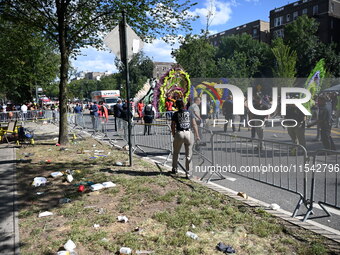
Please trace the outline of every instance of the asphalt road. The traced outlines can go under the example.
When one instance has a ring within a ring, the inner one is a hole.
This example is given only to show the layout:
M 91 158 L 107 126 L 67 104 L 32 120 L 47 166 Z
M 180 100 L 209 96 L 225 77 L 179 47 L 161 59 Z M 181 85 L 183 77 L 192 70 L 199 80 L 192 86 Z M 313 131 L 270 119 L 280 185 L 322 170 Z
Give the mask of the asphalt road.
M 193 175 L 202 177 L 207 169 L 207 167 L 212 165 L 212 158 L 214 158 L 215 166 L 220 165 L 225 171 L 221 172 L 225 180 L 214 174 L 210 181 L 233 190 L 243 192 L 254 198 L 270 204 L 275 203 L 287 211 L 293 212 L 300 198 L 299 194 L 304 195 L 304 178 L 307 179 L 306 199 L 310 198 L 312 171 L 305 172 L 304 163 L 312 164 L 308 157 L 322 148 L 322 143 L 316 140 L 316 128 L 306 129 L 306 141 L 308 154 L 304 155 L 303 151 L 297 148 L 297 153 L 292 152 L 293 146 L 284 144 L 291 142 L 286 130 L 281 127 L 266 127 L 264 133 L 264 149 L 260 151 L 254 150 L 258 143 L 249 139 L 251 135 L 247 128 L 241 128 L 241 131 L 223 133 L 223 125 L 218 125 L 214 127 L 210 126 L 209 131 L 203 130 L 201 138 L 201 146 L 196 147 L 193 159 L 194 165 Z M 133 130 L 133 137 L 132 142 L 135 152 L 162 162 L 169 158 L 166 165 L 171 165 L 171 156 L 170 152 L 172 143 L 169 127 L 164 125 L 165 121 L 159 120 L 154 123 L 161 124 L 152 126 L 151 135 L 144 135 L 144 126 L 137 124 Z M 323 201 L 340 206 L 340 173 L 335 173 L 336 168 L 340 170 L 340 157 L 329 157 L 319 156 L 317 163 L 325 164 L 326 168 L 315 173 L 315 194 L 314 201 Z M 317 204 L 314 213 L 309 218 L 340 231 L 340 210 L 332 209 L 332 217 L 322 217 L 326 215 Z M 105 126 L 108 137 L 118 145 L 123 146 L 127 144 L 126 138 L 127 130 L 126 124 L 117 134 L 114 129 L 114 123 L 111 119 Z M 281 166 L 286 167 L 285 171 L 269 172 L 262 171 L 258 172 L 250 171 L 249 167 L 267 166 L 267 169 Z M 340 136 L 340 129 L 333 129 L 332 134 L 335 144 L 339 146 Z M 93 126 L 88 115 L 85 122 L 86 127 Z M 304 215 L 306 209 L 302 205 L 298 215 Z M 249 172 L 240 172 L 241 167 L 248 167 Z M 211 132 L 214 134 L 213 148 L 211 144 Z M 333 173 L 329 170 L 333 165 Z M 183 160 L 184 149 L 182 149 L 182 155 Z

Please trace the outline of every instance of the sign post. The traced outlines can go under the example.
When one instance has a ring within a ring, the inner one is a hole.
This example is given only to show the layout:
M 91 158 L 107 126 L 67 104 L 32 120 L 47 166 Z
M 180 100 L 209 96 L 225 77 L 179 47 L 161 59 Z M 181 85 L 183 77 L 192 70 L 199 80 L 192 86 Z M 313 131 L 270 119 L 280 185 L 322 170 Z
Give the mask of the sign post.
M 118 26 L 117 26 L 104 38 L 104 42 L 122 62 L 124 66 L 124 71 L 126 83 L 126 91 L 128 107 L 127 106 L 128 124 L 128 135 L 129 157 L 129 166 L 132 166 L 132 156 L 131 133 L 131 112 L 130 97 L 129 74 L 128 63 L 130 59 L 134 56 L 132 55 L 139 52 L 143 46 L 143 42 L 141 40 L 138 36 L 131 28 L 126 22 L 126 13 L 125 9 L 122 13 L 122 19 Z M 119 40 L 116 39 L 119 38 Z
M 128 57 L 127 41 L 126 26 L 126 14 L 125 10 L 123 10 L 122 15 L 122 20 L 119 25 L 120 42 L 120 46 L 121 60 L 124 65 L 125 72 L 126 88 L 127 108 L 128 130 L 128 137 L 129 157 L 129 166 L 132 166 L 132 154 L 131 133 L 131 114 L 130 93 L 129 78 Z

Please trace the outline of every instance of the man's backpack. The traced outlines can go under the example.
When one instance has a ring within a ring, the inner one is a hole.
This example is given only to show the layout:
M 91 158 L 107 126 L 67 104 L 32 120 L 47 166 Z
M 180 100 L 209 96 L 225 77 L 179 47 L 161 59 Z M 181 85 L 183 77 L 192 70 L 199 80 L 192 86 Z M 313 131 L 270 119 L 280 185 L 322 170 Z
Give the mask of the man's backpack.
M 145 105 L 144 114 L 147 116 L 153 116 L 154 114 L 153 109 L 152 111 L 152 106 L 151 105 L 147 105 L 146 107 Z

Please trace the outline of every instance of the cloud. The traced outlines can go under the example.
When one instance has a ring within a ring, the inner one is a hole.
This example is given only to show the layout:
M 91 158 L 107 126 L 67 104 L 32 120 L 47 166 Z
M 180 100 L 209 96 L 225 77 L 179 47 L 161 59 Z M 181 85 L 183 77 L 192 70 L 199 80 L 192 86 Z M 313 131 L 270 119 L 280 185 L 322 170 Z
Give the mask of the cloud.
M 204 8 L 197 8 L 193 11 L 192 12 L 188 12 L 188 15 L 194 16 L 198 15 L 202 24 L 206 25 L 207 21 L 207 17 L 210 13 L 211 16 L 210 21 L 210 25 L 212 26 L 221 25 L 225 24 L 230 20 L 232 12 L 232 7 L 236 6 L 237 5 L 235 0 L 228 2 L 206 0 L 204 3 Z
M 178 40 L 175 40 L 175 44 L 171 45 L 166 43 L 161 39 L 157 39 L 152 42 L 153 43 L 148 43 L 144 45 L 144 49 L 143 49 L 146 55 L 153 59 L 153 61 L 160 62 L 174 62 L 174 60 L 171 55 L 172 50 L 174 49 L 178 49 L 179 45 Z
M 91 47 L 87 47 L 89 48 L 85 48 L 81 49 L 81 55 L 77 56 L 77 59 L 72 61 L 72 65 L 76 68 L 78 72 L 81 71 L 93 71 L 102 72 L 107 71 L 111 73 L 113 73 L 117 72 L 117 68 L 114 64 L 115 55 L 114 54 L 109 52 L 110 51 L 96 50 L 98 49 Z
M 114 64 L 115 55 L 107 50 L 108 51 L 98 50 L 92 47 L 87 48 L 81 48 L 81 55 L 78 56 L 76 60 L 72 60 L 72 66 L 76 68 L 77 72 L 84 71 L 90 71 L 103 72 L 107 71 L 111 73 L 119 72 Z M 175 40 L 175 44 L 171 45 L 166 43 L 161 39 L 157 39 L 150 43 L 145 43 L 143 50 L 146 55 L 150 57 L 153 61 L 160 62 L 175 62 L 171 55 L 172 50 L 179 48 L 178 40 Z

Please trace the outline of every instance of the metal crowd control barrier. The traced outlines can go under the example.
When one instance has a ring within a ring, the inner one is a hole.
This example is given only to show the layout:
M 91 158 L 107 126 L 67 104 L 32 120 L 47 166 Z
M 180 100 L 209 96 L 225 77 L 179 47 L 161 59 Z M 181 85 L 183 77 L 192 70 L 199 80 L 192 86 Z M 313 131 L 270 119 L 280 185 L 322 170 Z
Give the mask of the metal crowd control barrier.
M 170 126 L 165 124 L 161 124 L 133 123 L 132 130 L 133 139 L 134 153 L 138 149 L 144 153 L 147 153 L 143 150 L 143 146 L 145 148 L 157 149 L 157 152 L 164 151 L 168 154 L 163 164 L 164 165 L 169 159 L 172 153 L 172 146 L 173 140 Z
M 327 150 L 319 150 L 314 154 L 313 159 L 311 164 L 307 164 L 305 170 L 312 173 L 311 181 L 310 206 L 303 220 L 304 222 L 308 219 L 314 208 L 314 203 L 317 202 L 322 209 L 327 215 L 321 217 L 327 217 L 331 216 L 331 215 L 325 206 L 333 208 L 340 210 L 340 167 L 340 152 L 333 151 Z
M 208 168 L 214 164 L 213 160 L 214 156 L 213 154 L 214 152 L 213 147 L 214 149 L 213 139 L 212 141 L 213 136 L 213 132 L 210 130 L 206 128 L 202 127 L 198 127 L 199 137 L 200 135 L 200 141 L 195 141 L 195 143 L 193 149 L 193 164 L 195 169 L 198 168 Z M 216 175 L 221 179 L 225 179 L 225 177 L 220 173 L 219 172 L 215 172 Z M 204 176 L 202 179 L 207 175 L 204 175 Z
M 56 110 L 53 115 L 53 111 L 49 110 L 30 110 L 26 112 L 18 111 L 9 111 L 5 113 L 3 112 L 0 113 L 0 122 L 7 122 L 12 120 L 12 121 L 16 120 L 25 122 L 26 121 L 42 121 L 46 120 L 47 121 L 52 119 L 52 118 L 54 114 L 57 121 L 59 113 Z
M 265 140 L 255 139 L 224 133 L 220 133 L 214 132 L 211 139 L 211 159 L 212 165 L 205 170 L 201 180 L 203 180 L 207 177 L 207 182 L 211 180 L 212 176 L 216 175 L 220 178 L 224 177 L 222 173 L 229 173 L 241 176 L 297 194 L 301 196 L 292 216 L 295 217 L 301 205 L 304 204 L 308 210 L 310 205 L 307 199 L 307 180 L 308 174 L 305 170 L 305 165 L 308 159 L 306 150 L 303 146 L 289 143 L 280 142 Z

